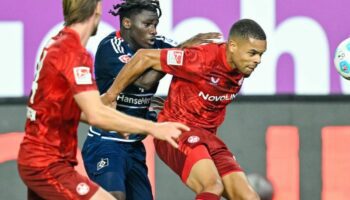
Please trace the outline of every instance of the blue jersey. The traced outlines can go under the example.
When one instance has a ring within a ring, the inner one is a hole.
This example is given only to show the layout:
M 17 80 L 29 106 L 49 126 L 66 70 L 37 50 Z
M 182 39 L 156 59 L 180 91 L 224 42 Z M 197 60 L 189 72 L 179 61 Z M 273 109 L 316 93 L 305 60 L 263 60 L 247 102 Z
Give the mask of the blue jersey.
M 120 36 L 120 32 L 112 32 L 100 42 L 96 53 L 95 62 L 95 77 L 98 88 L 101 94 L 105 93 L 112 84 L 115 78 L 123 67 L 136 52 L 130 49 L 128 45 Z M 121 92 L 117 98 L 117 110 L 121 111 L 129 115 L 147 119 L 148 109 L 151 103 L 151 99 L 157 89 L 158 83 L 149 88 L 144 88 L 131 84 L 125 90 Z M 105 131 L 95 127 L 90 127 L 89 134 L 93 134 L 101 136 L 101 138 L 119 141 L 132 142 L 144 139 L 145 135 L 135 134 L 131 134 L 127 140 L 123 138 L 115 132 L 109 131 Z M 175 44 L 174 42 L 162 36 L 157 36 L 154 44 L 152 48 L 154 49 L 167 48 L 172 48 Z

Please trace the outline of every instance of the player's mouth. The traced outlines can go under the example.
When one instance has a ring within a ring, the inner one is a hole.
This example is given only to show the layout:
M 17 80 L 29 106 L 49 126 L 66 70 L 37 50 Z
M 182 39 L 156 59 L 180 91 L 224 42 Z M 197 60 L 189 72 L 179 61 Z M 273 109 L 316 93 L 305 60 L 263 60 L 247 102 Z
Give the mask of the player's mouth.
M 154 37 L 150 39 L 149 40 L 149 44 L 153 45 L 155 42 L 155 37 Z

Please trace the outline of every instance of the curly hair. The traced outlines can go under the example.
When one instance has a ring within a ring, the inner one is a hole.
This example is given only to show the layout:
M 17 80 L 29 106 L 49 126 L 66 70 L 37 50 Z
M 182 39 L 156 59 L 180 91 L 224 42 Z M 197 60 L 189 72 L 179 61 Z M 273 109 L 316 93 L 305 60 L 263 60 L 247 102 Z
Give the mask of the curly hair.
M 139 13 L 143 10 L 146 10 L 151 11 L 157 13 L 159 19 L 161 17 L 162 13 L 160 8 L 159 1 L 155 0 L 123 0 L 125 1 L 119 4 L 113 5 L 113 9 L 112 9 L 108 12 L 114 16 L 120 16 L 120 22 L 121 22 L 123 18 L 127 17 L 128 18 Z

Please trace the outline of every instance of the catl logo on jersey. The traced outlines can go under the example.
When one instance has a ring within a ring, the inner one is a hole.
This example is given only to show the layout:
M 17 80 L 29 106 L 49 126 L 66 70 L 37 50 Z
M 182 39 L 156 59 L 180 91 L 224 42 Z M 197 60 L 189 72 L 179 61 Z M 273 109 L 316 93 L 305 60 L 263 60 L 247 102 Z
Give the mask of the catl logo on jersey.
M 168 50 L 167 55 L 167 64 L 169 65 L 182 66 L 183 63 L 183 59 L 184 51 L 180 50 Z
M 73 70 L 76 84 L 81 85 L 92 84 L 92 76 L 90 72 L 90 68 L 88 67 L 82 66 L 78 66 L 80 67 L 74 67 Z

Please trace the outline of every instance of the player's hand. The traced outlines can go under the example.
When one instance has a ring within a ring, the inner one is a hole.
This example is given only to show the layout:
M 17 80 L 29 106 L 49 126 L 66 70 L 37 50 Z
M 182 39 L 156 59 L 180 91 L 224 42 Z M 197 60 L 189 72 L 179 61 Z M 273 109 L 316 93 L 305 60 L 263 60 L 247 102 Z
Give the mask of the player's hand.
M 119 136 L 120 135 L 125 139 L 129 139 L 129 135 L 130 137 L 131 133 L 122 132 L 118 132 Z
M 166 141 L 173 146 L 173 147 L 178 148 L 177 140 L 183 131 L 190 131 L 190 128 L 187 126 L 183 124 L 175 122 L 164 122 L 160 123 L 154 123 L 154 127 L 151 128 L 150 134 L 154 137 L 158 139 Z
M 179 48 L 183 48 L 190 47 L 198 45 L 205 43 L 210 43 L 214 42 L 214 40 L 220 39 L 222 38 L 222 34 L 217 32 L 210 32 L 206 33 L 200 33 L 187 40 L 178 46 Z

